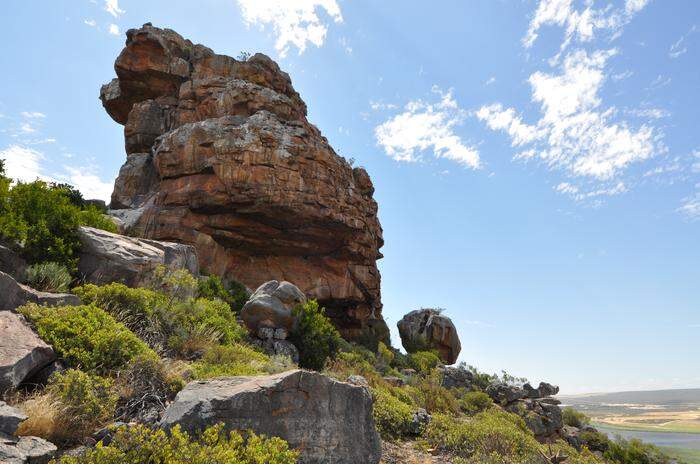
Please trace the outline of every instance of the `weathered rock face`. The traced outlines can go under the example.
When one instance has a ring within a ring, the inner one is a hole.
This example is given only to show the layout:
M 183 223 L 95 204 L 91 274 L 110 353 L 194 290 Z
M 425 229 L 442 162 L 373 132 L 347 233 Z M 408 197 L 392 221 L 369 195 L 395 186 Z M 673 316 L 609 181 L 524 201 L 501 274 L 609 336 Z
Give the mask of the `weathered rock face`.
M 461 349 L 461 345 L 456 328 L 450 318 L 441 314 L 439 310 L 424 308 L 408 312 L 397 324 L 403 347 L 409 352 L 413 352 L 423 349 L 435 349 L 439 352 L 442 359 L 446 364 L 455 364 Z
M 380 279 L 376 264 L 383 241 L 372 184 L 365 170 L 351 167 L 306 118 L 306 106 L 292 86 L 290 79 L 269 57 L 258 53 L 244 62 L 218 54 L 203 46 L 193 44 L 172 31 L 147 26 L 127 32 L 127 44 L 114 64 L 118 78 L 101 88 L 102 104 L 115 121 L 124 124 L 127 159 L 116 182 L 111 205 L 129 233 L 148 238 L 192 244 L 197 248 L 200 266 L 208 272 L 235 279 L 254 289 L 268 280 L 293 281 L 308 297 L 318 299 L 346 338 L 357 339 L 373 333 L 386 340 L 389 333 L 381 316 Z
M 256 335 L 261 328 L 292 330 L 294 321 L 292 311 L 295 305 L 306 302 L 306 298 L 299 288 L 289 282 L 280 282 L 273 280 L 263 284 L 254 292 L 241 310 L 241 317 L 250 331 Z
M 21 423 L 28 418 L 23 414 L 20 410 L 8 405 L 4 401 L 0 401 L 0 433 L 3 433 L 7 435 L 13 435 Z
M 32 330 L 21 315 L 8 311 L 0 311 L 0 360 L 0 393 L 15 387 L 53 361 L 56 357 L 52 348 L 41 340 Z
M 27 263 L 16 253 L 11 248 L 0 243 L 0 271 L 8 274 L 20 281 L 24 281 L 26 274 Z
M 0 434 L 0 461 L 4 464 L 46 464 L 52 459 L 57 450 L 56 446 L 42 438 L 30 436 L 14 437 Z
M 184 269 L 197 276 L 199 272 L 195 249 L 191 246 L 175 243 L 133 238 L 89 227 L 79 227 L 78 234 L 82 245 L 79 256 L 78 270 L 86 281 L 99 284 L 103 284 L 111 282 L 120 282 L 130 286 L 138 286 L 144 283 L 156 266 L 163 265 L 175 269 Z
M 381 456 L 381 447 L 372 416 L 372 399 L 368 389 L 334 380 L 318 373 L 298 370 L 264 377 L 238 377 L 191 382 L 177 396 L 174 402 L 167 408 L 161 421 L 161 426 L 167 428 L 178 424 L 188 432 L 202 430 L 212 424 L 223 422 L 228 429 L 251 429 L 257 433 L 284 438 L 293 447 L 301 451 L 300 463 L 305 464 L 331 463 L 335 464 L 378 463 Z
M 69 294 L 44 292 L 33 289 L 25 285 L 19 283 L 12 277 L 4 272 L 0 271 L 0 311 L 9 311 L 28 303 L 35 303 L 48 306 L 71 305 L 80 304 L 80 300 L 77 296 Z

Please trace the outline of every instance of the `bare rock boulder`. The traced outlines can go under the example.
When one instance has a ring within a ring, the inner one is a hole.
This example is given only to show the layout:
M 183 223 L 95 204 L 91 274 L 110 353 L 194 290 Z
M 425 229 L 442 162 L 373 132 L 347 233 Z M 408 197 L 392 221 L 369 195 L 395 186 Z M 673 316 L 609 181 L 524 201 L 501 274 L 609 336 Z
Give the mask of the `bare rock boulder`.
M 20 281 L 24 281 L 26 274 L 27 262 L 9 247 L 0 243 L 0 271 L 8 274 Z
M 77 296 L 69 294 L 44 292 L 33 289 L 25 285 L 19 283 L 10 275 L 0 271 L 0 311 L 9 311 L 28 303 L 35 303 L 48 306 L 75 305 L 80 304 L 80 300 Z
M 22 381 L 30 377 L 54 360 L 56 356 L 52 348 L 40 339 L 21 315 L 8 311 L 0 311 L 0 392 L 17 387 Z
M 438 310 L 426 308 L 408 312 L 397 324 L 403 347 L 408 352 L 413 352 L 425 349 L 436 349 L 446 364 L 455 364 L 461 349 L 461 345 L 457 331 L 451 319 L 443 314 Z
M 104 284 L 112 282 L 120 282 L 130 286 L 138 286 L 144 283 L 155 268 L 159 265 L 164 265 L 173 269 L 184 269 L 197 276 L 199 272 L 196 252 L 194 247 L 177 243 L 135 238 L 117 234 L 89 227 L 79 227 L 78 234 L 82 245 L 79 257 L 78 270 L 87 282 L 99 284 Z
M 18 409 L 8 405 L 4 401 L 0 401 L 0 433 L 8 435 L 14 435 L 14 434 L 21 423 L 28 418 L 27 417 Z
M 241 317 L 248 328 L 253 334 L 259 334 L 260 329 L 283 329 L 288 332 L 293 328 L 294 322 L 292 311 L 295 306 L 306 302 L 306 297 L 300 289 L 290 282 L 272 280 L 263 284 L 254 292 L 241 310 Z
M 16 437 L 0 434 L 0 463 L 7 464 L 47 464 L 54 456 L 58 448 L 51 443 L 39 437 L 28 436 Z
M 222 421 L 228 430 L 240 430 L 251 429 L 255 432 L 284 439 L 294 448 L 300 449 L 301 454 L 299 462 L 303 464 L 377 464 L 381 456 L 381 443 L 375 428 L 372 413 L 372 396 L 366 388 L 337 381 L 319 373 L 300 370 L 294 370 L 279 374 L 261 377 L 237 377 L 190 382 L 177 396 L 175 400 L 166 410 L 161 421 L 161 427 L 168 428 L 178 424 L 187 432 L 195 432 Z

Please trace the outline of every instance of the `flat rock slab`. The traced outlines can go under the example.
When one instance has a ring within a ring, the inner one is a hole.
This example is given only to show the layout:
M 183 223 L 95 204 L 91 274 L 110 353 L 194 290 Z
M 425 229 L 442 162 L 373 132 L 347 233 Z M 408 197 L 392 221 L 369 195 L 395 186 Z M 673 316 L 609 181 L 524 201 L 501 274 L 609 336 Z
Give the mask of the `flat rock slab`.
M 39 437 L 12 437 L 0 434 L 0 463 L 7 464 L 46 464 L 52 459 L 57 449 L 55 445 Z
M 28 418 L 23 414 L 20 410 L 11 406 L 7 405 L 4 401 L 0 401 L 0 432 L 9 435 L 13 435 L 21 423 Z
M 235 377 L 191 382 L 177 396 L 175 400 L 166 410 L 161 421 L 161 427 L 169 428 L 177 424 L 190 433 L 196 433 L 211 425 L 221 422 L 230 430 L 252 429 L 256 433 L 279 437 L 301 451 L 300 464 L 377 464 L 381 457 L 381 443 L 375 427 L 372 415 L 372 397 L 366 388 L 337 381 L 318 373 L 300 370 L 292 370 L 284 373 L 259 377 Z
M 19 283 L 9 274 L 0 271 L 0 311 L 4 311 L 13 310 L 18 307 L 28 303 L 36 303 L 42 305 L 54 306 L 67 305 L 80 305 L 80 299 L 75 295 L 59 293 L 52 293 L 39 291 Z
M 53 349 L 39 338 L 37 334 L 33 331 L 21 315 L 8 311 L 0 311 L 0 392 L 17 387 L 22 381 L 31 376 L 48 364 L 52 362 L 56 357 Z
M 82 245 L 79 257 L 78 270 L 86 281 L 97 284 L 106 284 L 112 282 L 119 282 L 131 286 L 139 286 L 145 282 L 155 268 L 159 265 L 164 265 L 173 269 L 184 269 L 197 276 L 199 272 L 196 250 L 192 246 L 175 243 L 129 237 L 89 227 L 79 227 L 78 234 Z

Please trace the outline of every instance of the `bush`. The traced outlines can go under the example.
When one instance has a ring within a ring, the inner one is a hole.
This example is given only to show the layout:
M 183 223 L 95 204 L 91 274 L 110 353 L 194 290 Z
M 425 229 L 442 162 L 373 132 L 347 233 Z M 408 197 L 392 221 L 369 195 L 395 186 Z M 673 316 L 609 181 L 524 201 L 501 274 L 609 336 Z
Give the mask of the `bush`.
M 88 374 L 77 370 L 69 370 L 63 373 L 54 374 L 44 394 L 28 400 L 22 407 L 30 418 L 23 422 L 18 430 L 19 435 L 39 436 L 55 443 L 62 444 L 76 442 L 89 435 L 97 428 L 113 417 L 117 397 L 111 392 L 112 382 L 108 379 Z
M 152 352 L 142 354 L 134 358 L 124 370 L 119 373 L 120 398 L 117 412 L 118 418 L 131 419 L 146 414 L 155 409 L 159 411 L 165 408 L 166 402 L 174 398 L 175 394 L 181 390 L 185 384 L 183 377 L 184 363 L 174 362 L 166 363 Z
M 27 282 L 31 287 L 41 291 L 63 293 L 68 291 L 72 278 L 67 268 L 59 263 L 52 262 L 29 265 L 26 272 L 27 278 Z
M 419 374 L 428 375 L 436 367 L 442 363 L 441 359 L 435 352 L 429 351 L 421 351 L 409 354 L 409 362 L 412 368 L 416 370 Z
M 497 408 L 493 408 L 482 412 L 469 419 L 464 420 L 441 414 L 434 415 L 424 435 L 427 444 L 442 451 L 450 452 L 465 458 L 472 457 L 479 458 L 494 454 L 507 457 L 516 462 L 539 459 L 538 443 L 521 418 Z
M 168 294 L 145 288 L 129 288 L 122 284 L 114 283 L 103 286 L 87 285 L 75 288 L 74 292 L 85 302 L 101 307 L 136 333 L 154 349 L 170 351 L 176 355 L 189 357 L 201 352 L 218 343 L 230 344 L 242 340 L 246 333 L 236 320 L 228 305 L 220 300 L 195 299 L 190 297 L 182 299 L 178 298 L 182 293 L 187 294 L 190 290 L 188 273 L 178 275 L 170 278 L 161 288 L 174 293 Z
M 116 233 L 118 232 L 118 228 L 116 224 L 95 205 L 89 205 L 79 212 L 79 219 L 80 225 L 104 230 L 109 232 Z
M 389 440 L 393 440 L 410 435 L 415 407 L 399 399 L 390 392 L 390 390 L 382 388 L 373 388 L 372 391 L 374 399 L 373 414 L 375 423 L 377 430 L 384 439 Z
M 207 350 L 201 360 L 194 363 L 192 367 L 195 377 L 201 379 L 217 377 L 245 375 L 259 375 L 267 373 L 265 367 L 270 363 L 270 359 L 267 355 L 242 344 L 236 344 L 229 346 L 215 346 Z
M 299 350 L 300 366 L 306 368 L 319 371 L 323 369 L 327 359 L 336 357 L 342 342 L 342 338 L 331 322 L 325 315 L 324 310 L 319 307 L 316 300 L 311 300 L 306 303 L 295 307 L 293 313 L 297 321 L 296 327 L 290 333 L 289 339 Z
M 425 378 L 420 380 L 416 385 L 416 389 L 419 395 L 418 400 L 430 414 L 441 413 L 455 415 L 461 411 L 459 402 L 452 392 L 448 389 L 442 386 L 438 375 L 434 373 Z
M 580 428 L 590 423 L 590 418 L 583 413 L 580 412 L 571 407 L 564 407 L 562 410 L 562 417 L 564 424 L 570 426 Z
M 465 392 L 459 399 L 459 403 L 462 410 L 469 415 L 473 415 L 489 408 L 494 404 L 490 397 L 486 393 L 478 391 L 473 392 Z
M 122 324 L 118 322 L 103 310 L 91 305 L 50 308 L 32 304 L 19 307 L 18 311 L 30 320 L 36 327 L 41 338 L 53 347 L 56 352 L 72 366 L 102 374 L 124 367 L 135 356 L 149 351 L 149 348 Z
M 206 429 L 198 439 L 191 438 L 176 425 L 169 433 L 158 429 L 153 430 L 141 425 L 120 428 L 108 446 L 99 445 L 79 456 L 64 456 L 59 459 L 58 464 L 141 464 L 145 463 L 184 464 L 295 464 L 299 453 L 290 449 L 285 441 L 277 437 L 265 438 L 251 433 L 245 438 L 237 431 L 225 434 L 223 424 L 218 424 Z
M 220 299 L 226 302 L 234 312 L 239 313 L 243 306 L 247 301 L 249 297 L 248 291 L 244 285 L 239 282 L 232 280 L 225 286 L 219 277 L 215 275 L 211 275 L 199 280 L 198 285 L 198 293 L 200 297 L 211 299 Z
M 653 445 L 645 443 L 637 439 L 625 440 L 618 437 L 617 441 L 611 441 L 607 450 L 603 454 L 606 459 L 615 463 L 622 464 L 666 464 L 674 462 L 658 448 Z

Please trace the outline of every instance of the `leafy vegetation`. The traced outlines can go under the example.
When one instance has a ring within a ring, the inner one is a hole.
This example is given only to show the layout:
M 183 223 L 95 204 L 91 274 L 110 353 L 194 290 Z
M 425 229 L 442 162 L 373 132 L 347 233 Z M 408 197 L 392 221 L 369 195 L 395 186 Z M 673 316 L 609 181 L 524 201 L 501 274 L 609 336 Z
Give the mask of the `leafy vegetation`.
M 401 400 L 395 396 L 387 389 L 378 388 L 373 390 L 374 404 L 373 413 L 376 427 L 383 439 L 393 440 L 410 435 L 415 407 Z
M 575 427 L 580 428 L 590 423 L 590 418 L 583 413 L 580 412 L 571 407 L 564 407 L 562 410 L 562 418 L 565 425 L 571 426 Z
M 140 464 L 147 463 L 186 464 L 295 464 L 299 453 L 290 449 L 285 441 L 278 438 L 264 438 L 251 433 L 245 438 L 238 432 L 225 433 L 222 423 L 208 428 L 197 438 L 192 438 L 177 426 L 168 432 L 161 430 L 153 430 L 141 425 L 120 428 L 108 446 L 99 445 L 79 456 L 64 456 L 56 462 L 60 464 Z
M 149 351 L 148 347 L 130 331 L 106 312 L 92 305 L 54 307 L 45 307 L 34 304 L 29 304 L 17 309 L 33 323 L 42 339 L 53 346 L 54 350 L 72 366 L 102 375 L 123 367 L 136 356 Z
M 222 282 L 221 278 L 215 275 L 209 275 L 199 280 L 198 285 L 198 295 L 203 298 L 212 299 L 219 299 L 226 302 L 234 312 L 239 313 L 249 296 L 245 286 L 239 282 L 232 280 L 226 285 Z
M 472 392 L 465 392 L 459 399 L 460 408 L 467 414 L 472 415 L 483 411 L 490 408 L 493 404 L 493 402 L 489 396 L 485 393 L 480 391 L 474 391 Z
M 301 367 L 319 371 L 323 369 L 327 360 L 335 357 L 339 350 L 342 342 L 341 337 L 335 327 L 325 315 L 324 309 L 319 307 L 316 300 L 311 300 L 306 303 L 295 307 L 293 313 L 297 320 L 296 326 L 289 335 L 289 340 L 299 349 L 299 363 Z
M 67 292 L 72 281 L 73 280 L 67 268 L 60 264 L 53 262 L 46 262 L 28 266 L 26 273 L 27 282 L 31 287 L 41 291 L 62 293 Z

